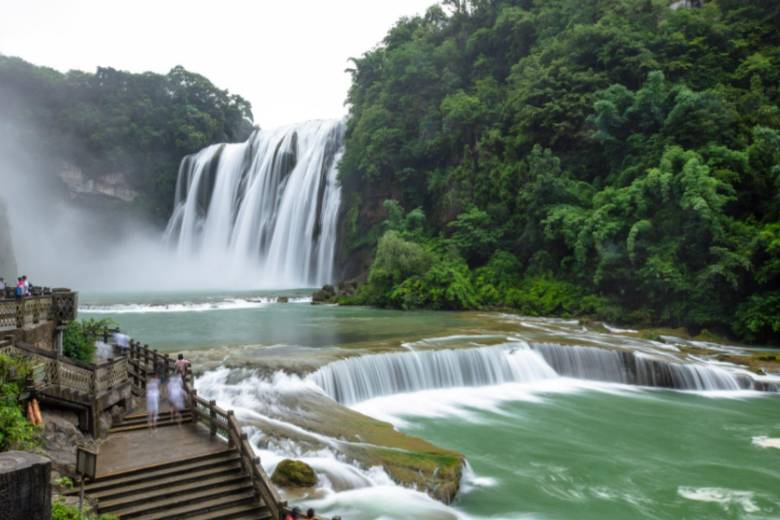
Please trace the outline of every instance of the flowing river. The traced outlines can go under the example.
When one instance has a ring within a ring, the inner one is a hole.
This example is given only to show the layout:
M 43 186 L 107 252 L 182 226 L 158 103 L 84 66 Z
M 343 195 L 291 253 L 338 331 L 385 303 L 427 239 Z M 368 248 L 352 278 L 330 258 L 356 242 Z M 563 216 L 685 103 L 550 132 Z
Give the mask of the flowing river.
M 648 341 L 632 331 L 602 325 L 585 327 L 575 321 L 520 317 L 496 313 L 406 312 L 309 304 L 309 291 L 199 292 L 81 295 L 81 317 L 110 317 L 135 338 L 168 352 L 185 352 L 203 372 L 197 380 L 198 392 L 237 412 L 269 473 L 282 458 L 291 457 L 308 462 L 319 475 L 318 488 L 288 497 L 327 514 L 340 514 L 346 519 L 675 519 L 780 519 L 780 377 L 756 375 L 706 354 L 744 352 L 739 347 L 688 341 L 670 336 Z M 318 429 L 308 409 L 322 417 L 344 410 L 394 424 L 395 429 L 464 455 L 466 461 L 456 499 L 448 506 L 419 491 L 398 485 L 381 467 L 364 464 L 349 454 L 356 443 Z

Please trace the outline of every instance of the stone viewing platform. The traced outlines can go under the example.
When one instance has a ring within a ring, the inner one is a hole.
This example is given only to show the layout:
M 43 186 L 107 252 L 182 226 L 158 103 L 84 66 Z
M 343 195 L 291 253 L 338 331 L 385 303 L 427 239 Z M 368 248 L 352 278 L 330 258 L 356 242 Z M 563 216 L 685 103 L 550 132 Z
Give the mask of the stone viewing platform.
M 189 369 L 184 379 L 185 407 L 180 422 L 176 421 L 171 410 L 162 407 L 157 429 L 149 429 L 147 412 L 141 404 L 149 376 L 162 369 L 173 376 L 176 362 L 170 357 L 132 339 L 126 347 L 110 343 L 113 331 L 104 330 L 102 340 L 110 346 L 114 356 L 97 363 L 82 363 L 62 355 L 62 333 L 68 322 L 76 318 L 78 294 L 66 289 L 43 290 L 30 297 L 0 299 L 0 354 L 30 358 L 34 372 L 28 381 L 27 398 L 39 400 L 45 418 L 56 419 L 58 413 L 75 414 L 80 435 L 79 444 L 95 456 L 94 478 L 87 479 L 84 487 L 87 500 L 95 512 L 125 518 L 153 519 L 180 518 L 203 520 L 227 518 L 277 520 L 291 510 L 275 489 L 232 411 L 222 409 L 213 401 L 207 401 L 198 396 Z M 15 472 L 3 486 L 12 492 L 8 511 L 33 506 L 29 500 L 13 490 L 20 489 L 22 473 Z M 73 467 L 60 460 L 57 469 L 73 474 Z M 67 460 L 75 460 L 77 446 L 71 444 Z M 79 490 L 70 490 L 66 495 L 77 495 Z

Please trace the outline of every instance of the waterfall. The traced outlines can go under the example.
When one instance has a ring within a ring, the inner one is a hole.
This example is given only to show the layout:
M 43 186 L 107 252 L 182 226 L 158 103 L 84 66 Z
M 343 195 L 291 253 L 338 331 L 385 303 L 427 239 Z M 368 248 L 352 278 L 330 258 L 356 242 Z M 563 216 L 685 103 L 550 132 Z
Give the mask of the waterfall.
M 564 376 L 573 378 L 684 390 L 734 390 L 747 389 L 777 391 L 773 385 L 757 381 L 748 374 L 710 365 L 675 362 L 652 357 L 646 354 L 596 348 L 545 344 L 508 343 L 503 345 L 465 349 L 402 352 L 368 355 L 341 360 L 325 365 L 307 377 L 338 403 L 350 405 L 376 397 L 429 389 L 493 385 L 507 383 L 527 382 Z
M 224 273 L 240 273 L 242 282 L 251 282 L 267 287 L 314 287 L 332 281 L 340 191 L 337 178 L 339 161 L 342 154 L 344 127 L 340 121 L 312 121 L 269 131 L 256 130 L 245 143 L 212 145 L 182 160 L 177 181 L 174 209 L 165 232 L 166 240 L 186 262 L 201 266 L 203 276 L 222 277 Z
M 513 382 L 530 381 L 555 377 L 555 373 L 540 355 L 521 345 L 516 347 L 508 346 L 414 352 L 404 352 L 369 355 L 341 360 L 324 366 L 307 377 L 336 401 L 349 405 L 378 396 L 429 389 L 471 386 L 482 386 Z
M 758 389 L 759 385 L 749 375 L 735 372 L 716 366 L 690 363 L 674 362 L 649 356 L 647 354 L 587 347 L 538 343 L 533 345 L 533 349 L 538 352 L 557 373 L 563 376 L 609 382 L 686 390 L 725 390 Z

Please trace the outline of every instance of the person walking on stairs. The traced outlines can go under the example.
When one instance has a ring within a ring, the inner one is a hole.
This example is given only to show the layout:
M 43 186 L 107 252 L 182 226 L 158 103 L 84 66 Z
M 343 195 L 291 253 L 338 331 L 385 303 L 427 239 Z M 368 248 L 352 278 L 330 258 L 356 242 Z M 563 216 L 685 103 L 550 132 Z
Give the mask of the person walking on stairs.
M 149 428 L 154 431 L 156 430 L 157 422 L 159 411 L 160 387 L 160 381 L 157 374 L 153 374 L 147 382 L 146 391 L 146 404 Z
M 181 427 L 182 417 L 182 412 L 184 408 L 184 393 L 182 377 L 179 373 L 174 373 L 169 380 L 167 391 L 168 395 L 168 400 L 171 406 L 171 410 L 173 415 L 176 419 L 178 425 Z

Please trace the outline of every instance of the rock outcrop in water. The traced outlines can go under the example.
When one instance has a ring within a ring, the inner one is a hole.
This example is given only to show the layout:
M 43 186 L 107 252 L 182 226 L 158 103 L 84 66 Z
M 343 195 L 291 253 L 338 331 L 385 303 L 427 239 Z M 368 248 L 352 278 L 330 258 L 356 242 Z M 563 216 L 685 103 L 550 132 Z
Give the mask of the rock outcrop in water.
M 276 485 L 283 487 L 311 487 L 317 484 L 317 477 L 313 469 L 304 462 L 290 459 L 284 459 L 277 465 L 271 478 Z

